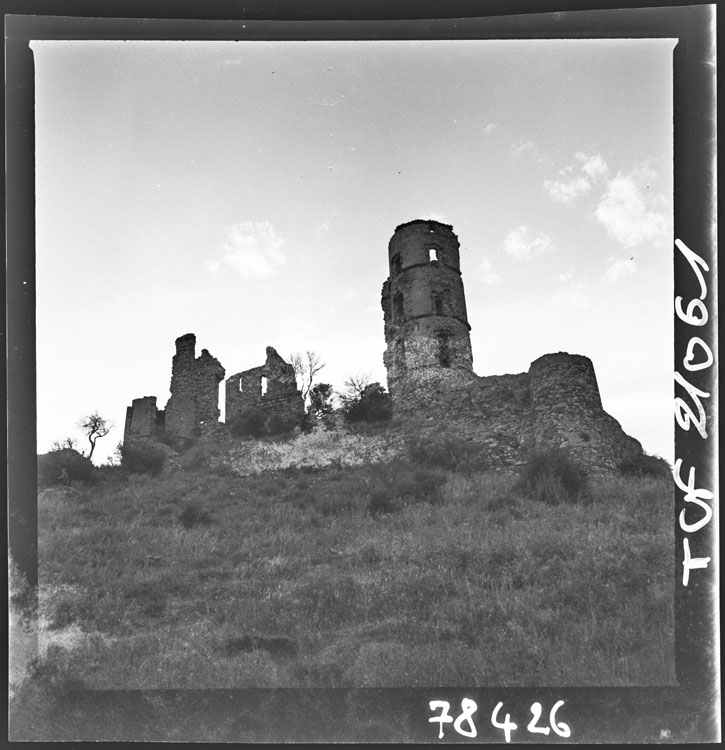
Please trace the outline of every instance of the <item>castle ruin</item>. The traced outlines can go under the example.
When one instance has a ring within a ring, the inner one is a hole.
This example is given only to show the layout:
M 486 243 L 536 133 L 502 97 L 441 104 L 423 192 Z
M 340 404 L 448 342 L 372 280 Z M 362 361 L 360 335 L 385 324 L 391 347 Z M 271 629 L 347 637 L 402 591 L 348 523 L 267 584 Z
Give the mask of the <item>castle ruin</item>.
M 266 414 L 281 428 L 292 428 L 300 425 L 304 416 L 304 403 L 297 386 L 294 368 L 281 357 L 272 346 L 266 348 L 266 364 L 233 375 L 226 380 L 225 386 L 226 408 L 226 420 L 229 424 L 249 410 L 258 410 Z
M 205 349 L 196 357 L 196 336 L 190 332 L 176 339 L 176 354 L 172 357 L 171 395 L 164 410 L 157 410 L 156 397 L 150 396 L 134 399 L 127 409 L 124 434 L 124 443 L 148 439 L 166 438 L 181 445 L 189 444 L 201 436 L 214 434 L 220 427 L 219 384 L 224 380 L 225 368 Z M 282 359 L 273 347 L 266 347 L 266 364 L 233 375 L 225 381 L 226 411 L 226 423 L 231 424 L 245 413 L 255 409 L 269 422 L 275 420 L 278 427 L 291 428 L 300 424 L 304 415 L 304 404 L 301 393 L 297 388 L 293 367 Z
M 618 422 L 603 410 L 594 369 L 588 357 L 559 352 L 535 359 L 526 373 L 481 377 L 474 373 L 464 290 L 460 267 L 459 242 L 451 226 L 432 220 L 415 220 L 398 226 L 389 243 L 389 276 L 383 285 L 381 298 L 387 347 L 384 356 L 394 414 L 421 431 L 443 428 L 482 447 L 496 465 L 521 465 L 532 452 L 560 447 L 591 468 L 609 470 L 643 452 L 639 442 L 625 434 Z
M 447 433 L 476 445 L 495 467 L 523 465 L 532 453 L 553 448 L 562 449 L 593 470 L 612 471 L 643 452 L 639 441 L 625 434 L 618 422 L 603 410 L 593 363 L 584 356 L 559 352 L 538 357 L 525 373 L 479 377 L 474 371 L 464 288 L 460 267 L 459 241 L 451 226 L 432 220 L 414 220 L 398 226 L 388 245 L 389 276 L 383 284 L 381 299 L 386 347 L 383 359 L 393 405 L 394 429 L 423 437 Z M 137 397 L 127 409 L 124 441 L 165 438 L 183 446 L 220 429 L 219 388 L 226 371 L 205 348 L 196 358 L 194 333 L 176 339 L 176 353 L 172 359 L 171 396 L 164 410 L 158 410 L 155 396 Z M 292 367 L 271 347 L 267 347 L 265 364 L 231 375 L 224 383 L 226 422 L 229 426 L 249 412 L 261 413 L 270 432 L 285 431 L 303 424 L 304 404 Z

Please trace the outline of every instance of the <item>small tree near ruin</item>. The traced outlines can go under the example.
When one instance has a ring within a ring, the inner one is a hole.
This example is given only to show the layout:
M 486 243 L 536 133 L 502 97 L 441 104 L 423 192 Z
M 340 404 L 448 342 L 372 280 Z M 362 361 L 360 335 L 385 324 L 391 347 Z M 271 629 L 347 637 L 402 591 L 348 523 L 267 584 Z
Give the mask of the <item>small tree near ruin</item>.
M 91 414 L 82 418 L 78 424 L 79 428 L 83 430 L 89 442 L 91 447 L 87 457 L 91 460 L 97 440 L 107 435 L 113 427 L 112 423 L 99 415 L 97 411 Z
M 312 421 L 324 421 L 332 415 L 334 408 L 332 401 L 333 395 L 333 389 L 330 384 L 322 383 L 316 383 L 311 389 L 309 393 L 310 399 L 310 405 L 307 413 Z
M 351 376 L 345 383 L 346 392 L 341 395 L 343 413 L 347 422 L 375 422 L 387 420 L 392 417 L 392 405 L 390 396 L 379 382 L 369 382 L 369 375 Z
M 304 354 L 298 353 L 294 353 L 290 354 L 288 359 L 294 370 L 295 374 L 305 405 L 309 405 L 309 400 L 310 392 L 314 378 L 325 366 L 325 364 L 318 353 L 308 350 Z

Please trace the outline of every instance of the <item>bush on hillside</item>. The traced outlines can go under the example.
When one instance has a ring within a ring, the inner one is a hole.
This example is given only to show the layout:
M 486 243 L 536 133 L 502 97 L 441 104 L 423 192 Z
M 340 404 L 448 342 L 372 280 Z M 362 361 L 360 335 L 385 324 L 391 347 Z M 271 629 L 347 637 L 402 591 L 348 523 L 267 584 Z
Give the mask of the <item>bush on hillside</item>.
M 196 526 L 207 525 L 212 522 L 211 514 L 205 509 L 194 503 L 188 503 L 179 516 L 179 520 L 185 529 L 190 529 Z
M 294 430 L 295 424 L 290 419 L 286 419 L 278 414 L 272 414 L 269 419 L 266 426 L 266 433 L 273 436 L 290 433 Z
M 403 506 L 421 502 L 434 504 L 440 501 L 443 486 L 446 481 L 446 475 L 436 469 L 425 469 L 401 462 L 396 462 L 378 468 L 370 493 L 369 511 L 373 515 L 384 513 L 391 513 L 401 510 Z
M 647 476 L 660 477 L 669 476 L 671 473 L 671 468 L 665 459 L 658 456 L 650 455 L 646 453 L 642 453 L 634 457 L 624 461 L 618 466 L 620 473 L 624 476 L 633 476 L 642 477 Z
M 75 481 L 93 481 L 95 468 L 90 460 L 73 449 L 66 448 L 57 450 L 38 456 L 38 488 L 44 488 L 57 485 L 67 485 Z
M 349 422 L 377 422 L 392 419 L 392 402 L 390 396 L 378 382 L 366 385 L 357 397 L 347 399 L 343 406 L 343 412 L 345 419 Z
M 236 437 L 261 437 L 265 432 L 266 417 L 262 411 L 257 409 L 249 409 L 240 413 L 230 424 L 230 432 Z
M 155 476 L 163 470 L 167 458 L 171 450 L 167 446 L 150 441 L 125 443 L 121 448 L 122 464 L 123 469 L 134 474 L 150 473 Z
M 587 487 L 587 471 L 560 448 L 545 451 L 533 453 L 522 470 L 518 486 L 527 497 L 553 505 L 561 503 L 579 503 L 585 498 Z
M 453 471 L 469 472 L 476 471 L 484 471 L 490 468 L 489 463 L 481 447 L 454 436 L 437 437 L 432 435 L 425 438 L 421 438 L 410 446 L 409 453 L 411 460 L 418 464 Z

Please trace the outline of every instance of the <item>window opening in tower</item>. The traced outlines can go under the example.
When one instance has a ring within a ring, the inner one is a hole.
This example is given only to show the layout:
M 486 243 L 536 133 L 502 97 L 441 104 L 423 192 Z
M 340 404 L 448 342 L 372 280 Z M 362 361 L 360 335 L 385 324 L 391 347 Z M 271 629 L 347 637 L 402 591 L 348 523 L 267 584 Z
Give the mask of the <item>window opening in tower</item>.
M 445 314 L 444 311 L 444 307 L 442 295 L 439 293 L 434 294 L 434 307 L 436 316 L 441 316 Z
M 403 296 L 400 292 L 394 296 L 394 312 L 396 321 L 402 320 L 404 316 L 403 301 Z
M 451 358 L 449 342 L 449 333 L 437 333 L 438 347 L 438 360 L 440 365 L 445 368 L 449 368 L 451 364 Z

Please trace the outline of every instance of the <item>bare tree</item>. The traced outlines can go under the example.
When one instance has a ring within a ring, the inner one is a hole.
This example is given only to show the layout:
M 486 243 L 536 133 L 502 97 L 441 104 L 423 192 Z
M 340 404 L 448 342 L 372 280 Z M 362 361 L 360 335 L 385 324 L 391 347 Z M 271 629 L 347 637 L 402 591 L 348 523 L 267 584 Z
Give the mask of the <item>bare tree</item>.
M 72 450 L 77 451 L 77 440 L 71 437 L 67 437 L 62 441 L 54 441 L 51 447 L 51 451 Z
M 304 354 L 298 353 L 293 353 L 289 356 L 289 360 L 294 369 L 296 379 L 306 405 L 309 401 L 309 395 L 315 376 L 326 366 L 318 353 L 308 350 Z
M 371 374 L 369 372 L 349 376 L 344 383 L 344 391 L 339 394 L 339 396 L 344 408 L 346 408 L 354 402 L 358 401 L 362 396 L 365 389 L 371 382 Z
M 340 396 L 342 403 L 342 411 L 347 421 L 352 422 L 374 422 L 391 419 L 392 415 L 392 404 L 390 396 L 379 382 L 371 382 L 371 377 L 369 373 L 351 376 L 344 382 L 345 390 Z
M 82 418 L 77 425 L 84 431 L 91 446 L 88 456 L 88 460 L 92 458 L 96 443 L 99 438 L 106 436 L 113 426 L 113 423 L 100 416 L 96 410 L 91 414 Z

